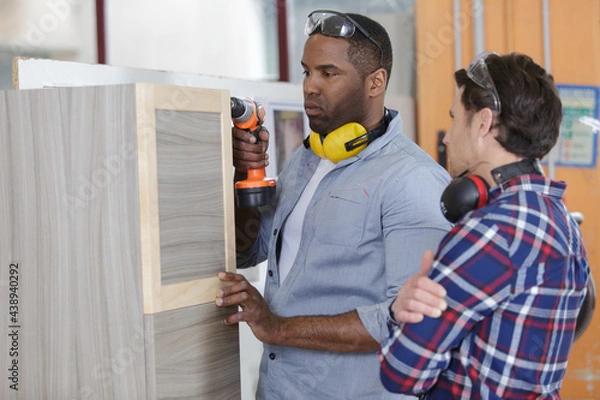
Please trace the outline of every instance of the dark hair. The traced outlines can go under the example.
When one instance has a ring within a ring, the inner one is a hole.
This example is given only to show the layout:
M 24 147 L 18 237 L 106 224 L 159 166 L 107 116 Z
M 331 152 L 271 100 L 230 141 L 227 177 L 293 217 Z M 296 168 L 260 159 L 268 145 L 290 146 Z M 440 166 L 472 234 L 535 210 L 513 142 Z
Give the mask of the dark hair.
M 492 53 L 484 60 L 499 95 L 501 106 L 501 114 L 495 114 L 496 125 L 498 129 L 497 141 L 509 152 L 527 158 L 541 159 L 551 150 L 558 140 L 562 116 L 562 104 L 553 77 L 527 55 L 513 53 L 501 56 Z M 455 72 L 455 80 L 459 88 L 465 88 L 460 101 L 471 116 L 476 112 L 487 107 L 494 110 L 494 100 L 490 91 L 479 86 L 468 77 L 465 68 Z
M 363 79 L 367 76 L 381 67 L 387 71 L 387 78 L 386 87 L 390 80 L 392 64 L 392 48 L 390 39 L 388 34 L 384 27 L 377 22 L 363 15 L 351 13 L 346 14 L 358 23 L 371 37 L 376 42 L 381 46 L 383 55 L 380 57 L 380 49 L 366 37 L 359 29 L 356 29 L 352 37 L 342 39 L 348 40 L 349 46 L 347 53 L 348 59 L 358 72 Z M 318 29 L 310 35 L 322 32 Z M 382 57 L 382 64 L 380 67 L 380 60 Z

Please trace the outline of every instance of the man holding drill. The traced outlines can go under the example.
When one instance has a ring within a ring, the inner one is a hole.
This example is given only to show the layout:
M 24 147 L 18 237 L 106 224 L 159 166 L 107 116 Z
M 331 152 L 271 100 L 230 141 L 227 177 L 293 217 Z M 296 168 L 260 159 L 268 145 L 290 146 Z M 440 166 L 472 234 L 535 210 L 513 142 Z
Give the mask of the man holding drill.
M 447 173 L 411 140 L 402 135 L 402 121 L 397 111 L 384 109 L 384 97 L 392 65 L 391 43 L 385 29 L 373 20 L 358 14 L 344 14 L 332 11 L 315 11 L 309 15 L 305 30 L 308 36 L 302 57 L 304 105 L 313 132 L 302 147 L 293 154 L 277 182 L 275 206 L 235 210 L 238 233 L 238 268 L 252 266 L 269 259 L 264 298 L 241 274 L 219 273 L 220 280 L 232 283 L 217 291 L 217 306 L 239 305 L 241 310 L 226 318 L 225 323 L 247 322 L 256 337 L 264 343 L 257 399 L 397 399 L 405 396 L 387 392 L 380 381 L 377 352 L 388 331 L 388 309 L 398 290 L 407 278 L 417 272 L 423 251 L 435 247 L 450 228 L 439 209 L 439 197 L 449 181 Z M 267 163 L 265 153 L 269 134 L 262 130 L 260 145 L 249 132 L 233 128 L 236 181 L 245 179 L 247 170 L 264 168 Z

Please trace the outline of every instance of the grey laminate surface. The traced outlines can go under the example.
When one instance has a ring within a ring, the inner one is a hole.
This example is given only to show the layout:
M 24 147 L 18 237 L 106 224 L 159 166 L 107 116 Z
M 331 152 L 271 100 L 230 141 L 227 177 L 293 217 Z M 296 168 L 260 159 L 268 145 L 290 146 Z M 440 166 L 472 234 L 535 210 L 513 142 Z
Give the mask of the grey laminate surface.
M 6 333 L 0 343 L 0 399 L 131 399 L 178 398 L 166 394 L 177 381 L 182 393 L 208 391 L 217 398 L 239 399 L 239 374 L 231 372 L 240 366 L 236 327 L 224 327 L 213 303 L 155 314 L 144 313 L 142 231 L 140 204 L 145 201 L 139 191 L 138 116 L 136 109 L 141 93 L 152 93 L 152 85 L 140 92 L 134 84 L 102 87 L 70 88 L 0 92 L 0 324 Z M 221 146 L 170 146 L 161 143 L 162 165 L 171 170 L 165 176 L 177 177 L 179 164 L 168 159 L 194 159 L 196 151 L 207 151 L 206 158 L 220 159 Z M 226 250 L 223 245 L 223 206 L 210 203 L 208 218 L 222 221 L 210 253 L 203 253 L 207 265 L 221 267 Z M 207 112 L 191 119 L 188 112 L 177 115 L 165 129 L 175 131 L 200 123 L 213 127 L 215 118 Z M 174 229 L 173 238 L 198 237 L 199 229 L 192 218 Z M 160 200 L 167 213 L 204 202 L 202 196 L 193 191 L 192 203 Z M 193 179 L 222 191 L 222 176 L 206 179 L 201 172 L 192 172 Z M 158 134 L 161 140 L 178 142 L 179 136 Z M 171 371 L 178 368 L 183 372 L 173 381 Z M 175 284 L 169 295 L 176 299 L 179 288 Z M 168 243 L 171 232 L 159 235 Z M 184 187 L 187 178 L 175 182 Z M 215 360 L 215 352 L 227 355 Z M 169 186 L 167 182 L 159 185 L 160 190 Z M 190 352 L 181 351 L 183 343 Z M 186 290 L 193 291 L 195 286 L 186 286 Z M 186 157 L 178 154 L 190 150 Z
M 156 110 L 156 121 L 158 189 L 160 215 L 161 269 L 163 285 L 215 276 L 224 264 L 224 243 L 222 170 L 220 160 L 221 137 L 220 128 L 220 115 L 213 113 L 161 110 Z
M 146 317 L 147 322 L 151 318 L 154 329 L 154 339 L 156 382 L 156 398 L 161 400 L 170 399 L 222 400 L 240 398 L 239 340 L 237 327 L 223 325 L 223 320 L 227 314 L 231 314 L 234 310 L 221 309 L 212 304 L 208 303 L 176 310 L 163 312 Z

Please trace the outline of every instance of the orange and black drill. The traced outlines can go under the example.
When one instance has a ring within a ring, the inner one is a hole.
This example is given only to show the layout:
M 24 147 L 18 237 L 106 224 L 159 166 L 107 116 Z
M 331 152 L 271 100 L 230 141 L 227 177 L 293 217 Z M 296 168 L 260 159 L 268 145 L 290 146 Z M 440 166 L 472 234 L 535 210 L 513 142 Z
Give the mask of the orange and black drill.
M 266 173 L 264 168 L 258 169 L 249 169 L 247 172 L 247 179 L 239 181 L 235 183 L 235 194 L 238 207 L 243 208 L 248 208 L 262 206 L 272 204 L 275 194 L 276 183 L 275 179 L 265 179 Z M 239 129 L 243 129 L 253 134 L 257 140 L 256 144 L 260 142 L 259 134 L 265 117 L 265 113 L 264 109 L 261 105 L 250 99 L 240 99 L 235 97 L 231 97 L 231 114 L 234 125 Z

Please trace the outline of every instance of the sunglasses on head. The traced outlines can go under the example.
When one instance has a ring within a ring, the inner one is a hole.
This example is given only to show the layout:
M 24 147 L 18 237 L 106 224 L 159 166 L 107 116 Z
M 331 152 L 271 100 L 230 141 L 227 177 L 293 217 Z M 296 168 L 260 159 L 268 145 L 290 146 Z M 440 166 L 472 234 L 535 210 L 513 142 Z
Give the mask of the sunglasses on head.
M 491 92 L 494 102 L 494 110 L 500 113 L 501 111 L 501 104 L 499 96 L 494 83 L 489 72 L 486 62 L 487 57 L 493 54 L 498 55 L 497 53 L 491 52 L 483 52 L 474 58 L 467 68 L 466 71 L 468 77 L 480 87 Z
M 328 10 L 317 10 L 309 13 L 305 28 L 305 34 L 309 36 L 314 33 L 319 28 L 322 35 L 333 37 L 343 37 L 347 38 L 352 37 L 357 29 L 379 49 L 380 57 L 379 68 L 383 67 L 383 51 L 381 45 L 371 37 L 363 27 L 352 18 L 346 14 Z

